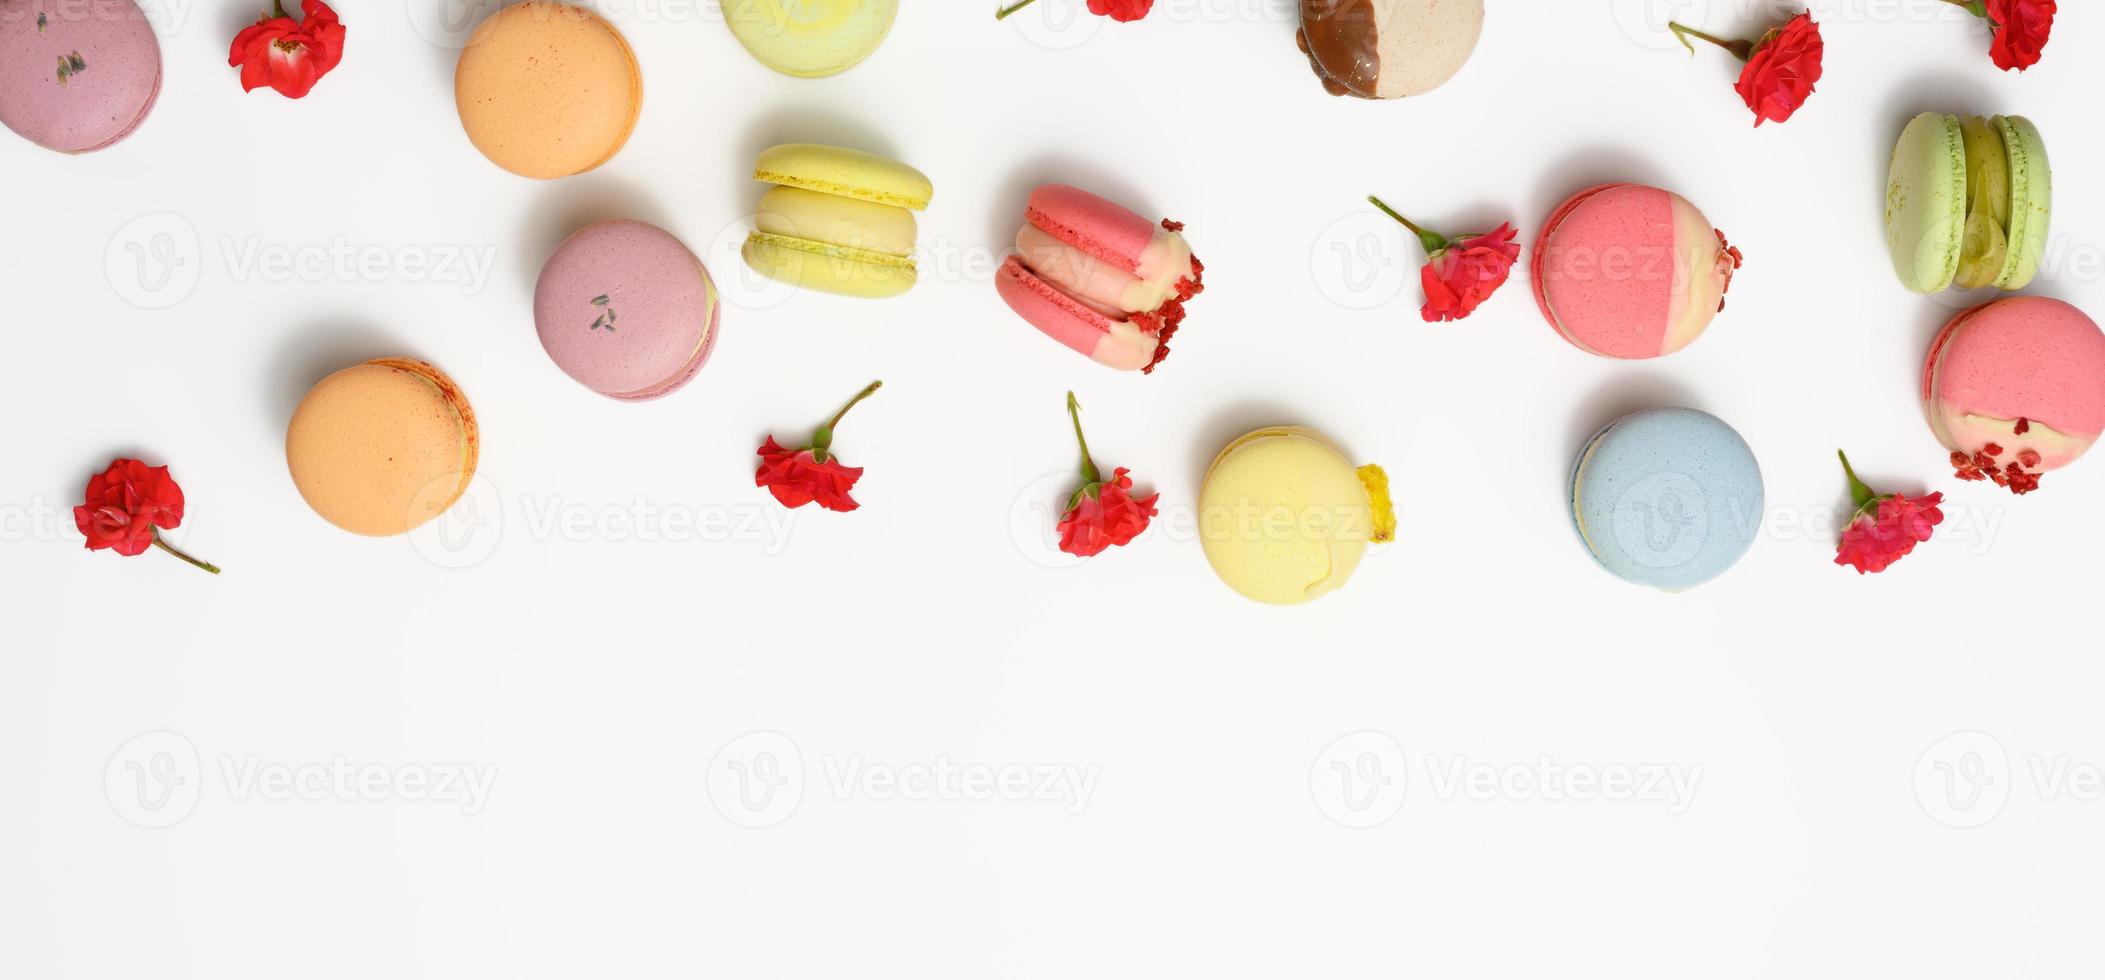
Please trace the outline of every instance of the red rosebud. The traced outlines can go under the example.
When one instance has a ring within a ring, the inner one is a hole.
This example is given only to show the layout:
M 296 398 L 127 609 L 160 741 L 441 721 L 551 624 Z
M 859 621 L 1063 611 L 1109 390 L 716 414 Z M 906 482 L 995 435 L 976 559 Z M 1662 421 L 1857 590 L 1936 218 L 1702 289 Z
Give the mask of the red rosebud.
M 1881 572 L 1912 552 L 1917 544 L 1930 540 L 1934 530 L 1943 520 L 1941 492 L 1919 498 L 1910 498 L 1902 494 L 1877 495 L 1857 478 L 1844 453 L 1842 460 L 1857 510 L 1850 525 L 1844 530 L 1835 561 L 1836 565 L 1853 566 L 1862 574 Z
M 1092 14 L 1109 17 L 1115 21 L 1130 22 L 1144 18 L 1151 10 L 1154 0 L 1088 0 L 1087 7 Z M 1002 19 L 1032 4 L 1036 0 L 1019 0 L 997 10 L 997 20 Z
M 2049 40 L 2057 7 L 2055 0 L 1986 0 L 1983 9 L 1994 30 L 1990 53 L 1994 64 L 2001 69 L 2022 71 L 2038 63 Z
M 769 434 L 757 452 L 761 459 L 756 475 L 756 486 L 766 487 L 783 506 L 795 508 L 816 502 L 825 509 L 841 512 L 855 511 L 860 505 L 848 495 L 863 473 L 863 468 L 844 466 L 830 450 L 835 427 L 850 410 L 882 386 L 882 381 L 872 383 L 845 405 L 815 433 L 811 446 L 791 450 L 780 445 Z
M 1800 14 L 1781 27 L 1768 32 L 1759 42 L 1729 41 L 1670 21 L 1668 27 L 1693 55 L 1695 48 L 1688 40 L 1691 36 L 1718 45 L 1746 63 L 1734 88 L 1755 115 L 1755 127 L 1767 121 L 1785 122 L 1807 102 L 1823 72 L 1824 43 L 1819 27 L 1808 12 Z
M 1822 74 L 1824 46 L 1819 27 L 1808 12 L 1800 14 L 1777 31 L 1773 31 L 1754 48 L 1736 85 L 1736 90 L 1755 115 L 1757 127 L 1766 121 L 1784 122 L 1805 104 Z
M 854 511 L 860 505 L 848 495 L 864 470 L 845 466 L 829 453 L 822 461 L 814 449 L 792 450 L 780 446 L 769 435 L 758 451 L 762 461 L 756 476 L 756 485 L 766 487 L 780 503 L 793 509 L 816 501 L 822 508 L 842 512 Z
M 1427 262 L 1421 270 L 1421 283 L 1427 299 L 1420 313 L 1425 322 L 1444 322 L 1464 319 L 1506 282 L 1520 254 L 1516 230 L 1507 222 L 1488 234 L 1463 236 L 1453 240 L 1420 227 L 1376 197 L 1369 195 L 1368 201 L 1416 235 L 1427 254 Z
M 1160 494 L 1136 499 L 1131 493 L 1133 485 L 1127 468 L 1115 468 L 1111 481 L 1104 481 L 1089 452 L 1079 420 L 1079 405 L 1073 393 L 1068 393 L 1068 408 L 1082 455 L 1081 474 L 1085 483 L 1074 495 L 1057 527 L 1061 551 L 1085 558 L 1095 556 L 1112 547 L 1127 545 L 1144 532 L 1157 512 L 1155 505 Z
M 287 98 L 304 98 L 321 78 L 341 62 L 346 31 L 333 9 L 321 0 L 302 0 L 303 21 L 295 21 L 286 14 L 280 0 L 273 13 L 238 33 L 230 49 L 229 65 L 241 68 L 240 78 L 245 92 L 268 86 Z
M 1114 546 L 1125 546 L 1144 532 L 1157 512 L 1155 505 L 1159 494 L 1137 499 L 1130 494 L 1133 484 L 1126 468 L 1115 468 L 1111 481 L 1085 487 L 1058 525 L 1061 551 L 1081 557 L 1092 557 Z
M 1088 8 L 1091 13 L 1108 17 L 1119 22 L 1131 22 L 1144 18 L 1151 10 L 1154 0 L 1088 0 Z
M 186 555 L 163 542 L 156 529 L 175 529 L 182 523 L 186 501 L 179 485 L 170 477 L 168 467 L 150 467 L 137 459 L 117 459 L 103 472 L 92 477 L 87 485 L 84 503 L 74 508 L 74 518 L 89 550 L 110 550 L 127 557 L 141 554 L 149 547 L 159 547 L 198 567 L 216 574 L 220 570 Z
M 1447 322 L 1465 318 L 1505 283 L 1520 254 L 1520 248 L 1515 242 L 1517 231 L 1507 222 L 1489 234 L 1460 239 L 1442 251 L 1431 255 L 1421 271 L 1421 280 L 1427 298 L 1420 315 L 1427 322 Z

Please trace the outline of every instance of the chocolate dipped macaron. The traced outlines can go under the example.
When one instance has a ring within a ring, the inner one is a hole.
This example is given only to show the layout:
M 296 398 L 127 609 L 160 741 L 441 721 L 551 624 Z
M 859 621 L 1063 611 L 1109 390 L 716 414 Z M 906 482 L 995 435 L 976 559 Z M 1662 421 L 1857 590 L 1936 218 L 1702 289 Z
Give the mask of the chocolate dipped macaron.
M 1301 27 L 1296 40 L 1328 92 L 1375 100 L 1421 95 L 1436 88 L 1458 73 L 1476 47 L 1484 20 L 1484 0 L 1301 0 Z

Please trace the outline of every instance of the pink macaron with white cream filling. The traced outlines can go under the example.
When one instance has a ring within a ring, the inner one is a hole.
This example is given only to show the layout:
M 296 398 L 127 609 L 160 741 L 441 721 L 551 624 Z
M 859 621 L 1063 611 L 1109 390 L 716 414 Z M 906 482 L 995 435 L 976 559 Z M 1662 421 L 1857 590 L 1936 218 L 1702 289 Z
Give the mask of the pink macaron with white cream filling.
M 1550 216 L 1538 238 L 1531 261 L 1531 276 L 1539 308 L 1548 322 L 1572 345 L 1601 357 L 1648 360 L 1684 349 L 1704 332 L 1723 307 L 1725 294 L 1743 257 L 1692 203 L 1679 195 L 1658 188 L 1626 183 L 1596 186 L 1571 197 Z
M 1110 368 L 1150 372 L 1167 354 L 1167 342 L 1182 322 L 1185 302 L 1203 290 L 1203 270 L 1175 222 L 1156 223 L 1103 198 L 1066 185 L 1046 185 L 1032 192 L 1026 211 L 1026 222 L 1016 240 L 1017 251 L 999 270 L 996 289 L 1012 309 L 1047 335 Z
M 1988 480 L 2022 494 L 2037 488 L 2039 474 L 2063 468 L 2085 454 L 2105 430 L 2105 334 L 2091 318 L 2066 302 L 2044 297 L 2012 297 L 1958 314 L 1939 334 L 1926 359 L 1921 393 L 1928 422 L 1962 480 Z

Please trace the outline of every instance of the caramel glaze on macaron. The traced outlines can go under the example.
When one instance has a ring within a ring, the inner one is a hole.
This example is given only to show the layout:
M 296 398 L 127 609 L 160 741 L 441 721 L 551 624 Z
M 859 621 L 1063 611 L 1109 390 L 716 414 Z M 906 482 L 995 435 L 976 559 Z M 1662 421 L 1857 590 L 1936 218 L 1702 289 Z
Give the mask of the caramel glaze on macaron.
M 301 402 L 288 427 L 286 453 L 291 476 L 304 499 L 320 516 L 344 530 L 367 536 L 391 536 L 408 532 L 447 510 L 463 495 L 475 471 L 479 453 L 479 430 L 468 400 L 450 378 L 432 364 L 405 358 L 382 358 L 339 371 L 320 381 Z

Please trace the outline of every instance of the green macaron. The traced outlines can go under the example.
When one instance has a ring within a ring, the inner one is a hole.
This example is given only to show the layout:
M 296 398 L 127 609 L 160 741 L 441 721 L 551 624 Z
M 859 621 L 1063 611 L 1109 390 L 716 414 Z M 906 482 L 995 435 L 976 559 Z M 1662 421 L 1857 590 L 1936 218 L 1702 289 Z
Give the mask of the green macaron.
M 2051 207 L 2051 175 L 2044 143 L 2035 125 L 2021 117 L 1987 117 L 1926 113 L 1909 122 L 1895 148 L 1890 168 L 1884 227 L 1895 271 L 1907 289 L 1928 295 L 1951 287 L 2021 289 L 2036 276 L 2044 249 Z

